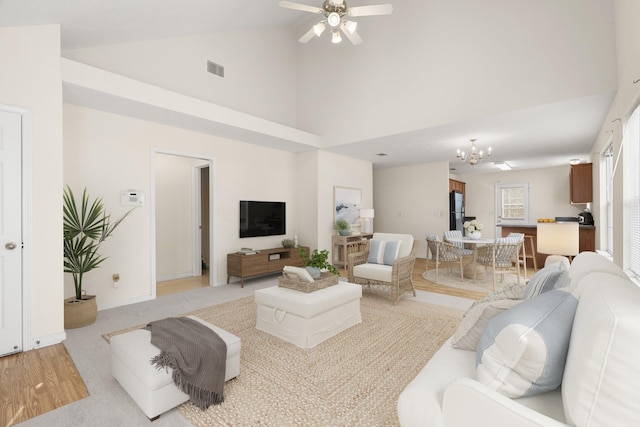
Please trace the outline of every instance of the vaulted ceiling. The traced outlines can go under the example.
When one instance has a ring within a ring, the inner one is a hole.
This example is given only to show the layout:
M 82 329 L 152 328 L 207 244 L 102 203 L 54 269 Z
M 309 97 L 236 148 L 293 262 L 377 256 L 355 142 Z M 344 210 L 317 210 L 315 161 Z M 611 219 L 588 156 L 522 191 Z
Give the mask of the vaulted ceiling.
M 515 168 L 531 168 L 567 164 L 571 158 L 586 160 L 615 94 L 615 37 L 612 0 L 542 0 L 535 2 L 420 0 L 352 0 L 350 6 L 392 2 L 395 10 L 391 16 L 362 18 L 358 25 L 364 44 L 333 50 L 328 40 L 315 40 L 297 47 L 298 113 L 297 127 L 325 137 L 327 150 L 372 162 L 375 167 L 390 167 L 449 160 L 455 173 L 493 170 L 492 162 L 507 161 Z M 0 4 L 0 27 L 60 23 L 62 51 L 138 41 L 231 31 L 289 28 L 296 39 L 316 21 L 309 14 L 280 8 L 277 0 L 3 0 Z M 494 155 L 475 168 L 455 160 L 455 148 L 468 150 L 470 138 L 477 138 L 480 148 L 493 147 Z M 321 0 L 300 0 L 309 5 L 320 6 Z M 339 93 L 339 102 L 335 102 L 328 87 Z

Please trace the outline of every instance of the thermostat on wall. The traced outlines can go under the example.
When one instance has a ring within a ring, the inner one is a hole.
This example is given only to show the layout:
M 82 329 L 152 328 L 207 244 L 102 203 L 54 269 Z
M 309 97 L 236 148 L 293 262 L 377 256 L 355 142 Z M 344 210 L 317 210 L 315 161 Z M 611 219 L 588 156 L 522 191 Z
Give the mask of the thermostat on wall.
M 121 191 L 121 205 L 127 206 L 128 205 L 140 206 L 144 205 L 144 193 L 132 190 Z

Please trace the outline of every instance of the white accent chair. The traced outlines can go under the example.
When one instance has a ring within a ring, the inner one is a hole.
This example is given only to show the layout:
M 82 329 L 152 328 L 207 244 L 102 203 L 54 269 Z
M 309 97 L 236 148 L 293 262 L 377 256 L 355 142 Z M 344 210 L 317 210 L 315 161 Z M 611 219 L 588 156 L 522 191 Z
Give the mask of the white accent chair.
M 368 262 L 371 241 L 367 242 L 364 251 L 348 254 L 348 282 L 359 284 L 375 290 L 381 290 L 387 294 L 394 305 L 398 304 L 401 295 L 405 293 L 411 293 L 416 296 L 415 290 L 412 279 L 412 274 L 418 247 L 418 242 L 414 240 L 413 236 L 408 234 L 381 233 L 375 232 L 371 240 L 402 241 L 396 258 L 391 265 Z

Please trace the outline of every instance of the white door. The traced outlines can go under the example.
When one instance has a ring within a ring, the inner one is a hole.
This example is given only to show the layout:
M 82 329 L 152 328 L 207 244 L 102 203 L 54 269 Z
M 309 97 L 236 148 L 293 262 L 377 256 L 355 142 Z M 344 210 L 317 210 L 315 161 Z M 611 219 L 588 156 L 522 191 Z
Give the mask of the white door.
M 21 217 L 22 213 L 21 188 L 21 145 L 22 141 L 21 126 L 21 115 L 0 110 L 0 355 L 22 351 L 23 347 L 22 338 L 22 227 Z

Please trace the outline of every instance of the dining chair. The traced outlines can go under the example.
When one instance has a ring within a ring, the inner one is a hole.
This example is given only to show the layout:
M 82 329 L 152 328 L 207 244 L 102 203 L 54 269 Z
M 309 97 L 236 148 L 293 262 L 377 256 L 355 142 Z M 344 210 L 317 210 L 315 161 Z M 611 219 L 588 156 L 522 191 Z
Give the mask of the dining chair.
M 463 235 L 461 230 L 448 230 L 443 233 L 444 240 L 454 245 L 460 247 L 462 256 L 473 256 L 475 250 L 471 249 L 467 249 L 464 247 L 464 243 L 460 242 L 453 242 L 449 239 L 462 239 Z
M 491 243 L 477 248 L 476 260 L 477 264 L 491 268 L 493 277 L 493 290 L 495 290 L 495 278 L 496 274 L 501 273 L 501 282 L 504 282 L 504 273 L 514 267 L 514 259 L 517 259 L 523 242 L 501 242 L 498 240 L 506 238 L 498 238 L 495 243 Z M 520 284 L 520 268 L 516 262 L 517 283 Z M 475 273 L 474 280 L 475 282 Z
M 518 265 L 518 269 L 522 261 L 525 280 L 526 280 L 526 251 L 524 243 L 525 237 L 525 233 L 511 232 L 505 237 L 496 239 L 496 243 L 517 243 L 522 242 L 521 249 L 518 253 L 514 260 L 514 264 Z
M 463 274 L 463 256 L 459 247 L 451 243 L 436 239 L 430 238 L 428 234 L 426 239 L 428 248 L 426 252 L 431 253 L 433 261 L 435 264 L 435 280 L 437 284 L 440 264 L 447 264 L 450 275 L 452 272 L 451 268 L 452 264 L 459 263 L 460 277 L 461 281 L 464 281 Z

